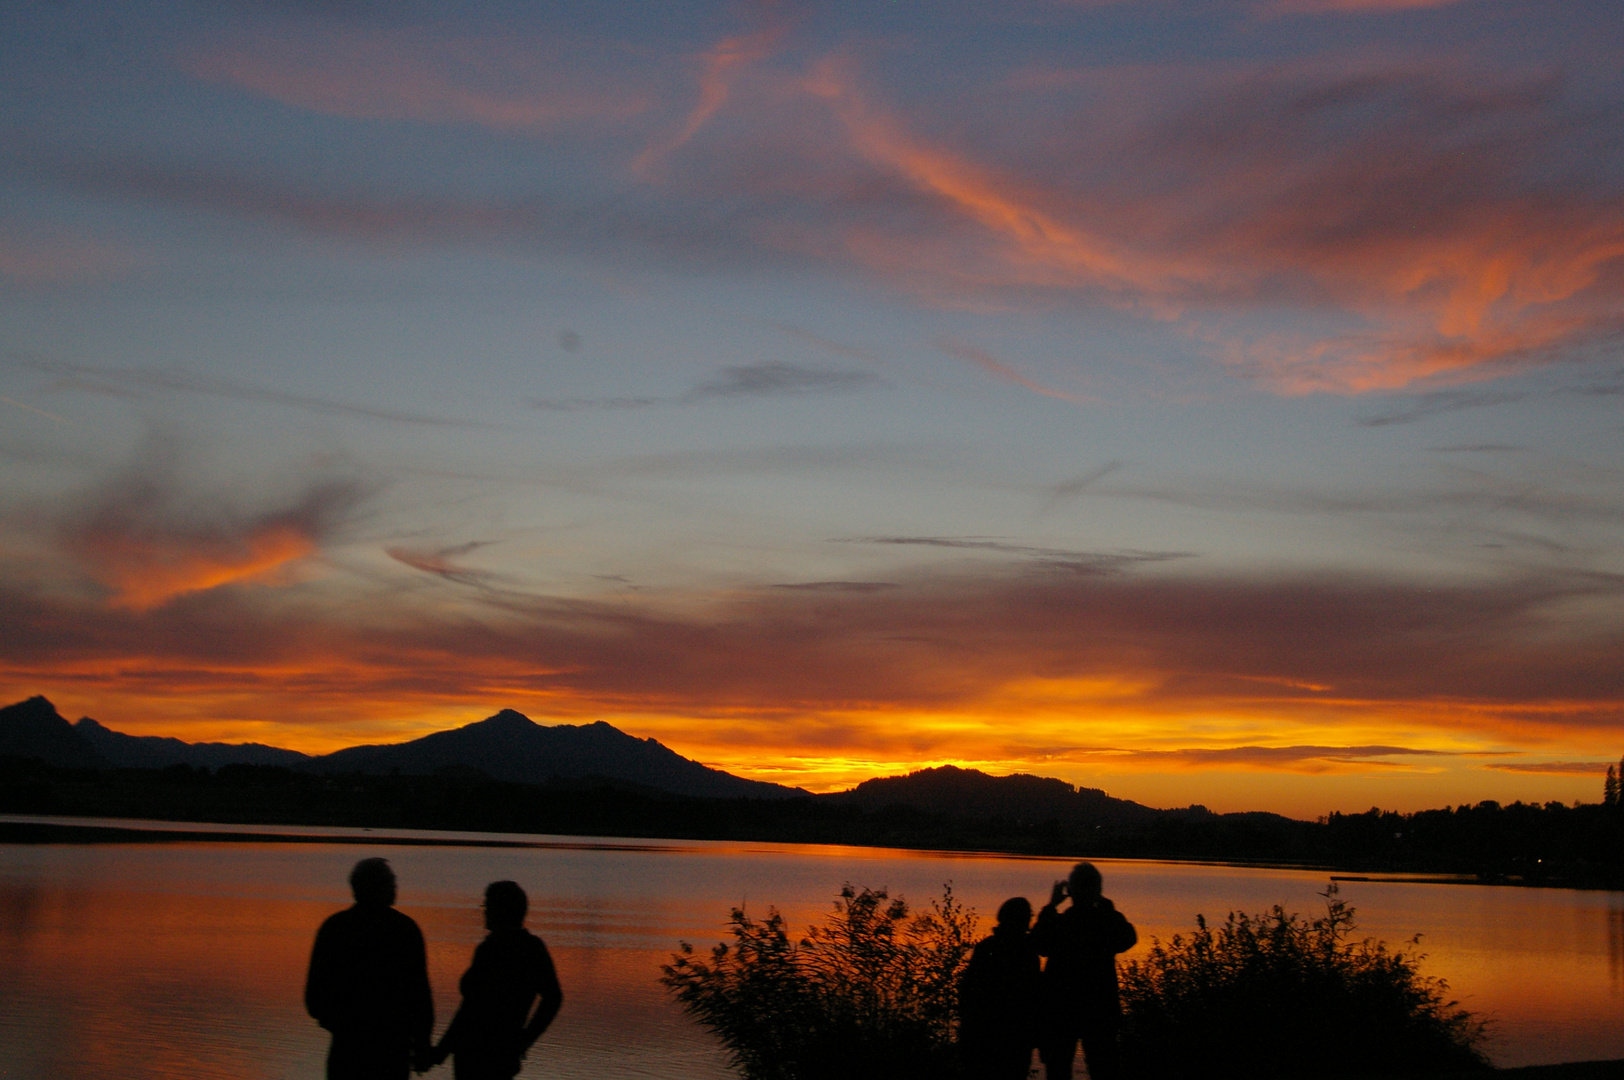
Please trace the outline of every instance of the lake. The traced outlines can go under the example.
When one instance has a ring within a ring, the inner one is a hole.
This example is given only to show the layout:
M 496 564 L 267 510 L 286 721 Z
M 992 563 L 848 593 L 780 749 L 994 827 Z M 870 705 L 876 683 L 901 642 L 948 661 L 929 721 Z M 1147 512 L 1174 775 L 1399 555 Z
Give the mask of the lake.
M 387 856 L 400 877 L 399 907 L 419 921 L 427 939 L 440 1031 L 457 1005 L 456 981 L 483 933 L 479 903 L 485 883 L 507 877 L 531 894 L 530 927 L 549 943 L 566 992 L 565 1008 L 520 1076 L 713 1080 L 732 1075 L 714 1041 L 668 1001 L 656 978 L 679 939 L 706 947 L 721 939 L 729 907 L 742 902 L 756 916 L 777 905 L 797 932 L 828 911 L 842 883 L 883 887 L 924 903 L 948 881 L 989 927 L 997 903 L 1014 894 L 1041 904 L 1069 861 L 825 846 L 501 836 L 488 839 L 531 841 L 534 847 L 459 847 L 344 842 L 355 830 L 333 830 L 333 843 L 266 841 L 0 845 L 0 1078 L 319 1078 L 327 1037 L 302 1011 L 302 983 L 313 932 L 325 916 L 349 903 L 346 874 L 359 857 Z M 1453 996 L 1495 1022 L 1490 1055 L 1499 1066 L 1624 1057 L 1624 894 L 1410 882 L 1343 881 L 1341 895 L 1358 909 L 1359 933 L 1397 943 L 1421 933 L 1427 972 L 1449 979 Z M 1257 912 L 1277 903 L 1308 915 L 1323 908 L 1324 872 L 1099 859 L 1108 894 L 1139 928 L 1142 943 L 1191 928 L 1197 911 L 1219 919 L 1232 908 Z M 480 839 L 475 834 L 391 832 L 420 840 Z

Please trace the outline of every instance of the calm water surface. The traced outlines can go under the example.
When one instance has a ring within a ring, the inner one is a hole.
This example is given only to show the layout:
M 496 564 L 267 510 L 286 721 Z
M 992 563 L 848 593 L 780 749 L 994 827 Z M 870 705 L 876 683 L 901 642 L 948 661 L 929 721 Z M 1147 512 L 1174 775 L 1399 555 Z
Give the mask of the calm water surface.
M 289 1078 L 321 1076 L 326 1035 L 302 1012 L 302 981 L 313 931 L 326 915 L 349 903 L 345 876 L 357 858 L 383 854 L 396 867 L 402 909 L 417 919 L 426 934 L 441 1029 L 457 1005 L 456 981 L 483 933 L 478 902 L 487 881 L 512 877 L 531 895 L 531 928 L 548 940 L 567 994 L 564 1010 L 521 1076 L 714 1080 L 732 1075 L 712 1040 L 669 1003 L 655 978 L 679 938 L 705 947 L 721 939 L 728 908 L 741 902 L 758 915 L 777 905 L 798 929 L 824 913 L 843 882 L 887 888 L 923 902 L 946 882 L 988 922 L 999 901 L 1019 893 L 1039 903 L 1068 862 L 815 846 L 532 837 L 536 848 L 499 848 L 249 842 L 82 845 L 0 845 L 0 1078 Z M 1421 933 L 1427 971 L 1447 978 L 1462 1003 L 1496 1021 L 1491 1055 L 1500 1066 L 1624 1057 L 1624 894 L 1407 883 L 1345 882 L 1342 895 L 1358 908 L 1360 932 L 1395 942 Z M 1307 914 L 1321 908 L 1324 873 L 1130 861 L 1100 861 L 1109 893 L 1140 930 L 1142 942 L 1189 928 L 1197 911 L 1219 918 L 1230 909 L 1261 910 L 1276 903 Z

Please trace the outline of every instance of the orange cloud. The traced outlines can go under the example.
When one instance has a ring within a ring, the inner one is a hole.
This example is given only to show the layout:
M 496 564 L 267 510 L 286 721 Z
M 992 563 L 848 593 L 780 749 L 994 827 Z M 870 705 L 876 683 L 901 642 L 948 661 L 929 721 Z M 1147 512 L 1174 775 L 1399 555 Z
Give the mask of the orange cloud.
M 168 446 L 152 446 L 123 473 L 85 495 L 55 523 L 50 539 L 57 551 L 110 593 L 112 606 L 144 613 L 181 597 L 233 585 L 281 581 L 294 564 L 316 553 L 323 538 L 362 495 L 357 486 L 348 482 L 315 482 L 284 507 L 258 512 L 242 512 L 213 499 L 187 501 L 178 493 Z
M 677 131 L 652 143 L 633 160 L 631 168 L 634 173 L 645 175 L 661 160 L 691 140 L 699 131 L 726 103 L 730 95 L 733 81 L 745 68 L 772 55 L 787 32 L 788 25 L 780 22 L 748 33 L 728 36 L 720 41 L 702 56 L 699 80 L 699 98 Z
M 188 62 L 187 68 L 198 77 L 228 84 L 311 111 L 350 118 L 476 124 L 499 129 L 546 127 L 573 122 L 624 119 L 645 110 L 651 99 L 622 80 L 562 59 L 556 47 L 540 42 L 463 38 L 437 38 L 415 31 L 328 31 L 304 38 L 279 37 L 202 55 Z
M 1536 177 L 1561 130 L 1549 117 L 1551 93 L 1541 86 L 1477 90 L 1402 72 L 1355 73 L 1329 79 L 1309 74 L 1253 74 L 1205 88 L 1201 106 L 1160 119 L 1135 102 L 1143 117 L 1133 135 L 1120 146 L 1076 140 L 1042 166 L 1074 178 L 1062 185 L 1022 168 L 993 166 L 911 134 L 900 120 L 868 102 L 849 64 L 837 59 L 823 63 L 808 84 L 813 95 L 829 102 L 860 159 L 905 181 L 949 218 L 940 227 L 907 232 L 867 223 L 848 229 L 846 251 L 861 262 L 918 288 L 996 295 L 1013 290 L 1098 299 L 1178 320 L 1194 309 L 1241 307 L 1263 298 L 1292 298 L 1301 314 L 1336 310 L 1369 326 L 1362 333 L 1255 342 L 1229 338 L 1243 370 L 1289 393 L 1323 390 L 1352 393 L 1483 377 L 1535 363 L 1616 328 L 1624 307 L 1618 265 L 1624 257 L 1624 195 L 1554 177 L 1544 186 Z
M 114 591 L 113 604 L 142 611 L 159 605 L 179 596 L 228 584 L 263 580 L 317 550 L 314 540 L 290 522 L 265 524 L 244 535 L 228 537 L 197 536 L 183 539 L 171 537 L 163 541 L 108 534 L 83 537 L 77 551 L 92 565 L 97 576 Z

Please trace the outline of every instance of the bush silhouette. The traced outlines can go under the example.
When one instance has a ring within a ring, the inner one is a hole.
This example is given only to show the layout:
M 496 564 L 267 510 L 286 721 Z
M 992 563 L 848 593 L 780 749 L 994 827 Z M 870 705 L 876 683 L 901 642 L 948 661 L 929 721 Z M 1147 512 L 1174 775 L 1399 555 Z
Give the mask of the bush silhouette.
M 1484 1024 L 1446 998 L 1447 983 L 1420 973 L 1421 954 L 1410 949 L 1390 950 L 1383 942 L 1353 938 L 1355 910 L 1338 897 L 1334 883 L 1326 892 L 1326 915 L 1306 920 L 1277 906 L 1264 915 L 1231 914 L 1216 928 L 1197 915 L 1197 932 L 1155 944 L 1146 957 L 1121 965 L 1124 1058 L 1131 1075 L 1168 1080 L 1376 1074 L 1387 1076 L 1444 1070 L 1470 1071 L 1488 1068 L 1477 1048 L 1484 1035 Z
M 955 900 L 949 885 L 928 912 L 911 916 L 903 898 L 891 899 L 886 891 L 845 885 L 830 915 L 798 942 L 792 942 L 780 913 L 774 909 L 759 923 L 735 907 L 729 921 L 733 944 L 719 943 L 704 960 L 685 942 L 660 979 L 691 1015 L 719 1037 L 737 1068 L 750 1080 L 904 1080 L 951 1075 L 957 1067 L 952 1043 L 958 977 L 974 944 L 975 915 Z
M 1144 1080 L 1214 1080 L 1485 1071 L 1488 1063 L 1478 1050 L 1485 1025 L 1447 998 L 1447 983 L 1419 972 L 1422 953 L 1367 939 L 1354 939 L 1354 911 L 1330 886 L 1324 915 L 1307 920 L 1278 906 L 1265 914 L 1232 913 L 1217 927 L 1198 915 L 1196 932 L 1153 944 L 1148 954 L 1119 966 L 1124 1015 L 1121 1034 L 1126 1075 Z M 911 916 L 903 898 L 847 884 L 826 920 L 795 942 L 775 908 L 759 923 L 735 907 L 728 921 L 733 944 L 721 943 L 703 959 L 685 942 L 660 979 L 695 1019 L 715 1033 L 747 1080 L 939 1080 L 961 1075 L 953 1044 L 958 981 L 975 942 L 975 916 L 946 889 L 925 914 Z

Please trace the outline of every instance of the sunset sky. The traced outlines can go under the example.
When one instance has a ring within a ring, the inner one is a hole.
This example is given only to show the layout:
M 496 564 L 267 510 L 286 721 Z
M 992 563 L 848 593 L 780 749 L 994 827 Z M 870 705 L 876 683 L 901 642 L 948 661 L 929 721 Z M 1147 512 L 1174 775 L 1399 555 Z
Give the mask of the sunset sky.
M 1148 803 L 1291 813 L 1600 797 L 1602 772 L 1624 752 L 1624 43 L 1618 0 L 1007 0 L 995 3 L 491 3 L 289 0 L 116 4 L 19 0 L 0 14 L 0 698 L 40 695 L 122 731 L 319 750 L 413 737 L 515 707 L 542 723 L 606 721 L 733 773 L 824 790 L 937 763 L 1056 776 Z

